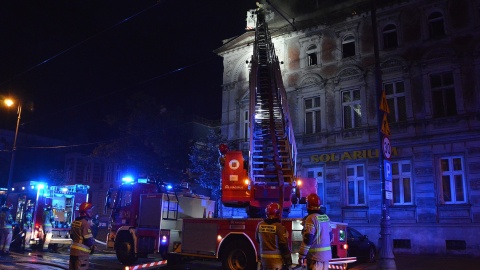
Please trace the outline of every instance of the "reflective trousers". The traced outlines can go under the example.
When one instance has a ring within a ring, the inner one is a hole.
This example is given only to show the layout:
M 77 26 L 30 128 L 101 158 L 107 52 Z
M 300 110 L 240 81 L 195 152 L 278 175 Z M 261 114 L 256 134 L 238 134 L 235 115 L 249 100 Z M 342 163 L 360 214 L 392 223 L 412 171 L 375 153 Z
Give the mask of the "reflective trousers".
M 307 259 L 307 270 L 328 270 L 329 268 L 329 262 L 323 262 L 312 260 Z
M 50 226 L 44 226 L 43 237 L 43 247 L 44 251 L 48 250 L 48 247 L 50 243 L 52 236 L 52 227 Z

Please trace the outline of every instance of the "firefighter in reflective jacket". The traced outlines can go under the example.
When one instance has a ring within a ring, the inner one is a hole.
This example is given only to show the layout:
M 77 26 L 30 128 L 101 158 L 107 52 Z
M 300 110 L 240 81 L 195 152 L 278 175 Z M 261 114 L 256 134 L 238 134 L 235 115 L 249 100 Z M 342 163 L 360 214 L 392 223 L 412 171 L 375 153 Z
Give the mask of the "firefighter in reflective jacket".
M 305 258 L 306 260 L 306 265 L 308 270 L 328 270 L 329 266 L 329 262 L 332 258 L 332 255 L 330 243 L 332 238 L 332 234 L 329 217 L 320 209 L 321 203 L 320 197 L 315 193 L 308 195 L 306 199 L 308 215 L 304 219 L 304 227 L 302 233 L 303 240 L 300 247 L 299 254 L 299 259 L 298 263 L 305 266 Z
M 24 235 L 23 242 L 23 249 L 30 248 L 30 242 L 32 230 L 33 223 L 32 225 L 33 219 L 33 207 L 32 205 L 28 205 L 26 211 L 23 226 Z
M 256 240 L 259 244 L 260 252 L 260 257 L 262 266 L 261 270 L 279 270 L 292 265 L 291 251 L 288 245 L 288 233 L 285 227 L 280 223 L 281 211 L 280 205 L 277 203 L 269 203 L 265 210 L 266 214 L 266 218 L 257 225 L 256 234 L 255 233 Z
M 0 255 L 9 255 L 10 251 L 9 253 L 10 244 L 12 240 L 12 230 L 13 218 L 10 212 L 11 208 L 12 210 L 12 206 L 11 204 L 9 205 L 3 205 L 0 212 Z
M 92 215 L 93 204 L 86 202 L 81 204 L 79 210 L 80 216 L 76 218 L 74 222 L 72 222 L 70 234 L 73 241 L 72 245 L 70 249 L 70 256 L 69 269 L 80 270 L 88 269 L 89 265 L 89 255 L 93 253 L 95 249 L 94 242 L 95 240 L 92 234 L 89 220 L 91 219 Z
M 47 251 L 49 250 L 49 246 L 52 236 L 52 228 L 53 228 L 52 224 L 54 220 L 53 209 L 52 211 L 52 206 L 51 204 L 47 204 L 44 209 L 43 216 L 43 244 L 43 251 Z

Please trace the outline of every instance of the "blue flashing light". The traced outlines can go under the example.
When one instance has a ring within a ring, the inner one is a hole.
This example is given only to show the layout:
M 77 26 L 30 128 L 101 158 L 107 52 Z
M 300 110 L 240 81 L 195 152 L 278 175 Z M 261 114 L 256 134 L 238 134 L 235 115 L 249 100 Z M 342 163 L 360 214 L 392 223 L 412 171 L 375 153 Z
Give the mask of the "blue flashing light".
M 170 184 L 169 183 L 166 187 L 167 190 L 172 190 L 173 186 Z
M 167 243 L 167 238 L 164 234 L 164 236 L 162 236 L 161 243 L 163 244 Z
M 133 177 L 129 176 L 126 176 L 122 178 L 122 182 L 128 184 L 133 183 L 134 181 Z
M 44 189 L 45 187 L 45 185 L 43 184 L 38 184 L 37 187 L 38 190 Z
M 139 183 L 148 183 L 148 179 L 146 178 L 140 178 L 136 181 Z

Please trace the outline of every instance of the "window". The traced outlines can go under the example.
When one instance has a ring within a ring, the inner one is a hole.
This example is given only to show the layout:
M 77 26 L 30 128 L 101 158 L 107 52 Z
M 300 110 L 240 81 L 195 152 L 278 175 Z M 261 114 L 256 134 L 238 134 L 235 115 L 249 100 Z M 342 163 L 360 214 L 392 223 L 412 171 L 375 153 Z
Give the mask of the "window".
M 306 53 L 307 55 L 307 66 L 310 66 L 317 65 L 317 54 L 316 49 L 317 51 L 317 46 L 315 45 L 310 45 L 307 49 Z
M 85 183 L 89 183 L 90 170 L 90 166 L 88 163 L 85 167 L 84 176 L 83 182 Z
M 388 24 L 390 25 L 385 26 L 383 30 L 383 41 L 384 49 L 389 49 L 398 47 L 398 43 L 396 26 L 392 24 Z
M 442 201 L 447 204 L 466 203 L 466 194 L 465 187 L 466 187 L 464 174 L 463 163 L 463 158 L 459 156 L 455 156 L 451 157 L 440 158 L 441 175 Z
M 453 72 L 445 72 L 447 73 L 434 74 L 430 75 L 430 83 L 432 91 L 432 97 L 433 117 L 439 117 L 452 116 L 457 114 L 454 83 Z
M 349 90 L 342 93 L 343 117 L 343 124 L 345 129 L 357 128 L 361 126 L 361 107 L 360 94 L 360 90 Z
M 131 205 L 132 197 L 132 191 L 130 190 L 124 190 L 122 194 L 121 199 L 120 206 L 123 207 Z
M 355 45 L 355 39 L 353 35 L 348 35 L 344 37 L 342 41 L 342 57 L 345 58 L 353 56 L 355 56 L 356 52 Z
M 249 139 L 249 112 L 247 109 L 243 114 L 243 137 L 245 140 Z
M 320 197 L 322 202 L 322 205 L 326 205 L 325 190 L 325 184 L 323 168 L 313 168 L 308 170 L 307 175 L 308 178 L 314 178 L 316 179 L 317 187 L 317 193 Z
M 364 205 L 366 201 L 365 194 L 365 182 L 364 165 L 350 165 L 346 167 L 346 176 L 348 192 L 348 205 Z
M 320 131 L 321 127 L 321 118 L 320 101 L 320 97 L 317 97 L 313 98 L 305 99 L 304 104 L 305 102 L 305 133 L 308 134 L 312 134 Z
M 391 162 L 392 168 L 392 175 L 393 203 L 398 205 L 403 204 L 413 204 L 412 191 L 411 166 L 410 161 L 401 161 L 399 162 Z
M 403 81 L 398 82 L 384 83 L 384 88 L 390 112 L 388 115 L 388 119 L 389 123 L 393 123 L 397 122 L 406 121 L 407 116 L 406 115 L 406 109 L 405 90 Z
M 429 37 L 433 39 L 436 38 L 442 37 L 445 35 L 444 22 L 443 15 L 439 12 L 434 12 L 428 16 L 428 23 Z
M 106 172 L 105 174 L 106 178 L 105 182 L 108 183 L 112 182 L 112 163 L 111 165 L 110 163 L 106 165 Z

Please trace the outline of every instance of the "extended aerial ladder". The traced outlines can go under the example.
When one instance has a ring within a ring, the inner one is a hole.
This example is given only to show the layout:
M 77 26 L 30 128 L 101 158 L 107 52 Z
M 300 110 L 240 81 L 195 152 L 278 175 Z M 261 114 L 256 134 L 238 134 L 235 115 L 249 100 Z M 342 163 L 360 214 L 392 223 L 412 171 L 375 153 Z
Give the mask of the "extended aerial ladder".
M 250 117 L 251 115 L 250 142 L 249 175 L 254 191 L 250 206 L 255 207 L 261 207 L 275 199 L 283 201 L 280 205 L 285 209 L 289 209 L 291 205 L 291 196 L 295 181 L 295 170 L 296 146 L 288 108 L 286 93 L 283 83 L 279 63 L 266 21 L 265 9 L 260 8 L 257 12 L 257 20 L 255 34 L 254 50 L 251 62 L 250 83 Z
M 247 204 L 247 212 L 250 217 L 262 217 L 265 206 L 272 201 L 279 202 L 283 208 L 285 214 L 289 213 L 292 203 L 292 196 L 294 192 L 296 183 L 295 178 L 295 169 L 297 151 L 288 106 L 286 93 L 282 79 L 279 61 L 274 48 L 266 21 L 266 12 L 262 7 L 255 11 L 256 17 L 255 39 L 249 79 L 250 87 L 250 140 L 248 168 L 249 187 L 245 194 L 243 204 L 240 197 L 236 197 L 239 206 Z M 234 193 L 241 194 L 240 186 L 235 187 L 235 191 L 226 190 L 223 194 L 223 203 L 235 201 L 229 195 Z M 223 186 L 232 189 L 232 181 L 229 186 L 224 183 L 232 180 L 231 174 L 223 174 Z M 225 164 L 230 164 L 229 161 L 238 159 L 229 158 L 227 153 Z

